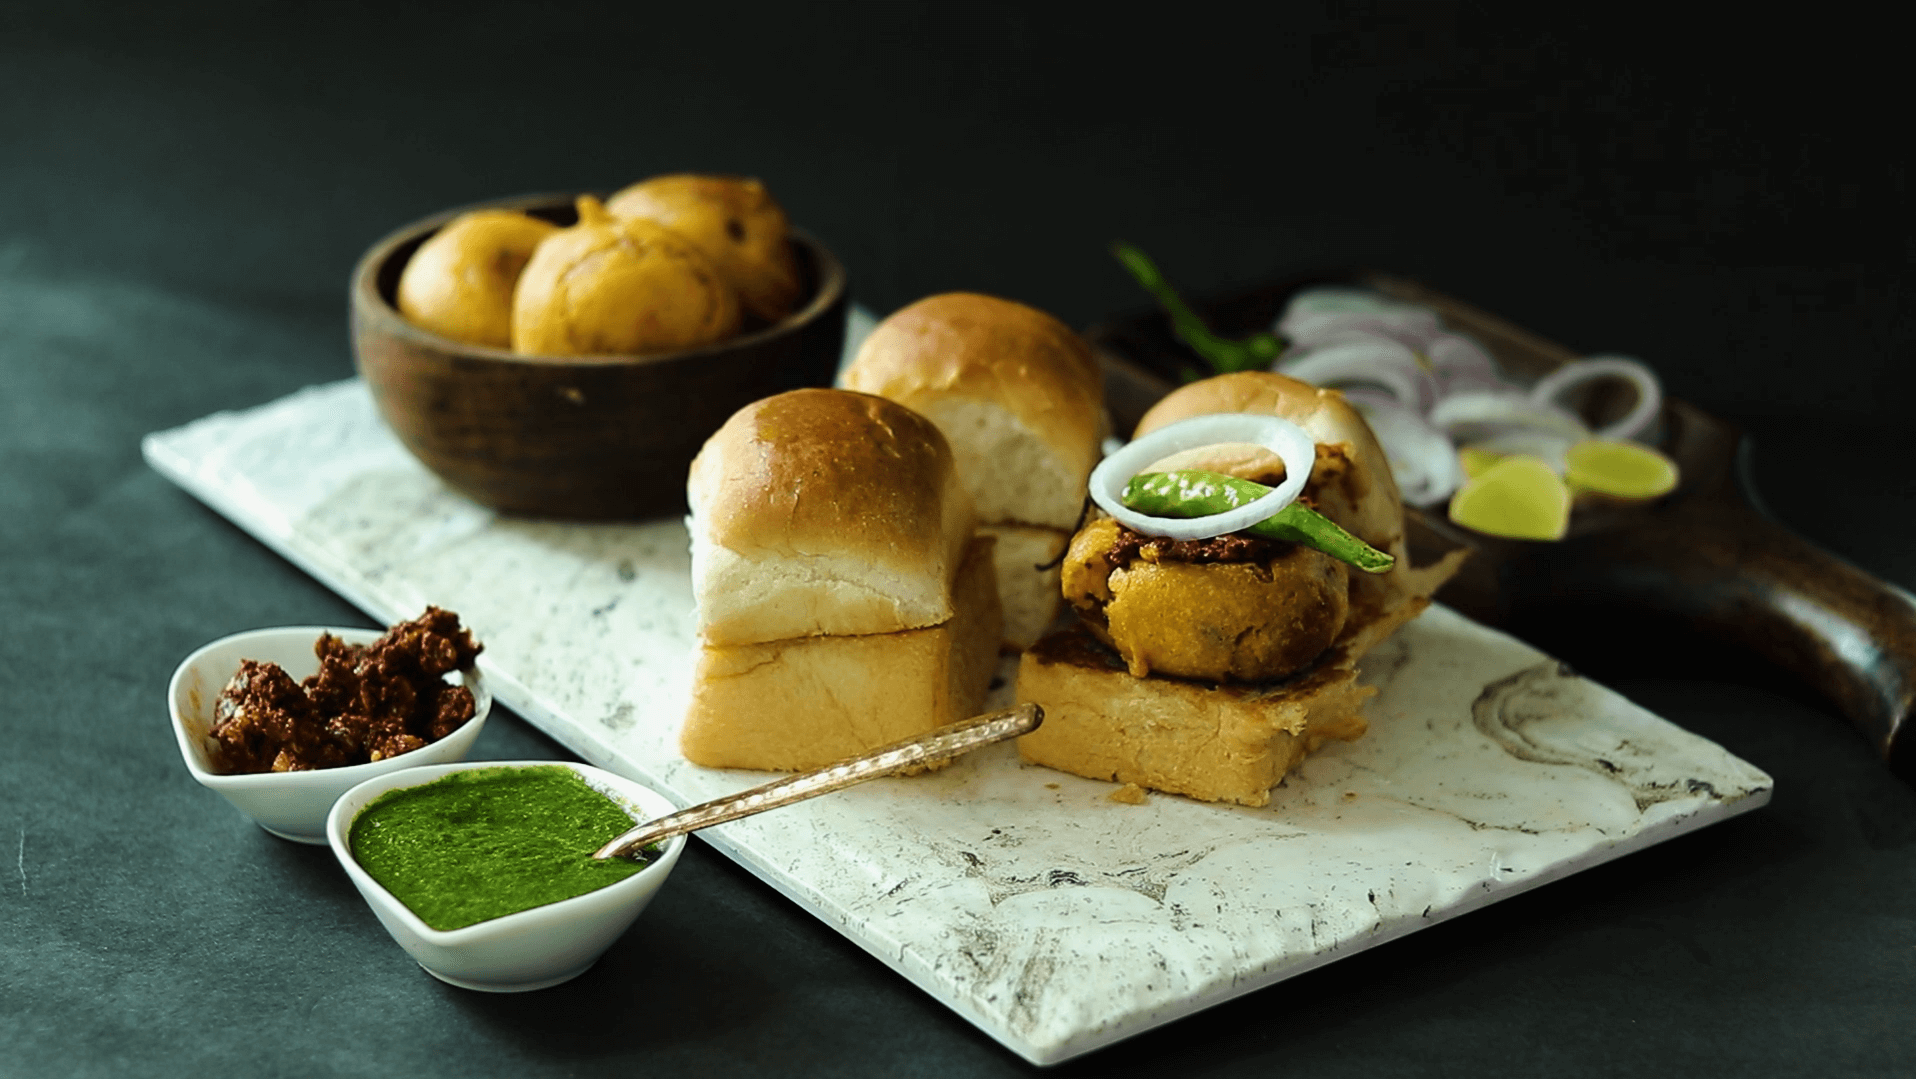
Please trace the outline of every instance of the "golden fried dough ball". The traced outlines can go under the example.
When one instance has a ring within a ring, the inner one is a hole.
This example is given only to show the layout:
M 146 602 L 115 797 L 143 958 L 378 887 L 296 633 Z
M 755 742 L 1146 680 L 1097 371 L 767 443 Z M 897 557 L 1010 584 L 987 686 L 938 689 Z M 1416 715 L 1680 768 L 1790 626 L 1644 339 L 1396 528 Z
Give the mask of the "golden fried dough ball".
M 799 269 L 788 238 L 789 223 L 785 212 L 758 179 L 675 173 L 652 178 L 618 191 L 607 203 L 608 211 L 621 218 L 651 220 L 683 234 L 712 260 L 738 291 L 747 311 L 768 322 L 776 322 L 792 312 L 803 297 Z
M 457 341 L 500 348 L 511 347 L 512 294 L 521 272 L 538 244 L 559 227 L 515 211 L 481 210 L 459 215 L 425 241 L 408 260 L 398 283 L 397 299 L 400 312 L 415 325 Z
M 1119 654 L 1135 677 L 1155 673 L 1213 681 L 1260 682 L 1286 677 L 1312 664 L 1341 633 L 1350 614 L 1347 565 L 1307 546 L 1256 540 L 1251 561 L 1175 561 L 1163 545 L 1147 541 L 1128 559 L 1115 554 L 1127 532 L 1108 517 L 1091 523 L 1074 537 L 1062 568 L 1064 597 L 1080 611 L 1091 631 Z
M 680 234 L 649 221 L 615 219 L 595 197 L 578 198 L 579 222 L 548 237 L 535 251 L 520 278 L 513 305 L 512 347 L 519 352 L 542 355 L 644 354 L 696 347 L 730 337 L 740 329 L 742 317 L 737 295 L 709 259 Z

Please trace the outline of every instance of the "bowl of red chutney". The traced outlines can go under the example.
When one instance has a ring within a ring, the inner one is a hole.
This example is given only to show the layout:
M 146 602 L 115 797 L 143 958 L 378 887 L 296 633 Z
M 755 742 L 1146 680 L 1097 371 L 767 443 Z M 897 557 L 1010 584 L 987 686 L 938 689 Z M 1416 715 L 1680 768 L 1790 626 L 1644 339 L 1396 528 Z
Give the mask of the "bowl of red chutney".
M 463 761 L 486 722 L 492 699 L 475 659 L 481 650 L 453 612 L 430 607 L 418 618 L 381 631 L 313 626 L 273 627 L 234 634 L 197 649 L 179 665 L 168 687 L 169 708 L 179 751 L 194 780 L 217 792 L 270 833 L 297 842 L 324 845 L 326 816 L 339 796 L 368 779 L 412 767 Z
M 582 763 L 550 761 L 479 761 L 416 768 L 368 780 L 340 797 L 327 819 L 327 838 L 338 860 L 389 935 L 428 973 L 454 986 L 489 992 L 521 992 L 554 986 L 585 972 L 637 919 L 667 879 L 687 841 L 682 835 L 647 848 L 636 857 L 593 858 L 599 847 L 638 824 L 677 809 L 662 795 L 636 782 Z

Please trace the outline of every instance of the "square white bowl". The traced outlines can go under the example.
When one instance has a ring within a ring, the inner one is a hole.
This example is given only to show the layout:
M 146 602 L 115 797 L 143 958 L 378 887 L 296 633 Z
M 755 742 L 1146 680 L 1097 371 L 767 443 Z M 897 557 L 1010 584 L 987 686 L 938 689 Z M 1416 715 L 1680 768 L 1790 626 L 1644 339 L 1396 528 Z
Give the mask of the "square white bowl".
M 226 775 L 214 771 L 212 731 L 216 700 L 246 659 L 279 664 L 296 682 L 318 672 L 319 662 L 313 648 L 321 634 L 330 633 L 353 645 L 371 644 L 381 636 L 380 631 L 307 626 L 251 630 L 219 639 L 190 654 L 176 670 L 167 689 L 173 728 L 184 763 L 197 782 L 219 793 L 270 833 L 293 841 L 317 845 L 326 843 L 325 822 L 333 803 L 349 789 L 369 779 L 418 766 L 455 762 L 464 759 L 487 720 L 493 699 L 476 667 L 470 674 L 455 672 L 448 677 L 472 690 L 476 714 L 451 734 L 416 750 L 367 764 L 293 772 Z
M 677 807 L 664 796 L 630 780 L 584 764 L 560 761 L 476 761 L 412 769 L 368 780 L 340 797 L 327 819 L 327 838 L 338 860 L 389 934 L 425 971 L 454 986 L 489 992 L 521 992 L 554 986 L 585 972 L 639 916 L 669 876 L 686 844 L 684 835 L 666 841 L 659 856 L 640 872 L 583 895 L 447 931 L 432 928 L 360 867 L 350 848 L 350 829 L 356 815 L 376 798 L 389 791 L 428 783 L 454 772 L 479 769 L 557 766 L 571 769 L 640 823 L 675 811 Z

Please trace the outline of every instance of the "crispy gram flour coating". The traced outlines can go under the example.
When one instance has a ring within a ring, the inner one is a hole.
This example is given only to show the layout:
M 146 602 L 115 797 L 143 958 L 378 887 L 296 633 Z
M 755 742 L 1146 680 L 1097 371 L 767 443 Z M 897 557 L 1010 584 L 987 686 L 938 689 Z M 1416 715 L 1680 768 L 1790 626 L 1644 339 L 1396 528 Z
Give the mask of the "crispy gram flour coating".
M 314 644 L 321 670 L 299 683 L 275 663 L 246 660 L 215 702 L 212 736 L 217 744 L 215 767 L 224 774 L 296 771 L 368 763 L 420 748 L 453 732 L 476 714 L 471 690 L 444 682 L 446 672 L 470 669 L 482 646 L 474 642 L 455 613 L 431 606 L 418 619 L 396 625 L 371 645 L 353 646 L 327 633 Z
M 1196 541 L 1173 541 L 1144 536 L 1106 517 L 1088 524 L 1072 541 L 1064 564 L 1063 591 L 1092 634 L 1122 657 L 1133 677 L 1162 674 L 1215 681 L 1261 682 L 1287 677 L 1309 666 L 1340 637 L 1350 613 L 1348 566 L 1330 556 L 1301 545 L 1237 533 Z

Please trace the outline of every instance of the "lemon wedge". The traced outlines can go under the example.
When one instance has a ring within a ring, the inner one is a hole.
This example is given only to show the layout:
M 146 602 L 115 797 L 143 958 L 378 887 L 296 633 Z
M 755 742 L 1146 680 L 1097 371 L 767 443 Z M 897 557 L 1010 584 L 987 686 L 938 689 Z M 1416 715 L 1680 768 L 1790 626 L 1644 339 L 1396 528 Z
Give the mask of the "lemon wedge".
M 1676 462 L 1654 449 L 1635 442 L 1601 439 L 1579 441 L 1568 449 L 1565 456 L 1565 482 L 1574 489 L 1587 490 L 1619 498 L 1646 499 L 1666 494 L 1677 486 L 1679 474 Z
M 1507 454 L 1478 445 L 1462 446 L 1458 451 L 1458 460 L 1467 479 L 1474 479 L 1508 457 Z
M 1567 530 L 1571 504 L 1570 491 L 1552 468 L 1542 459 L 1526 455 L 1514 455 L 1497 462 L 1465 483 L 1450 501 L 1449 516 L 1453 522 L 1483 533 L 1511 538 L 1552 541 L 1563 538 Z

